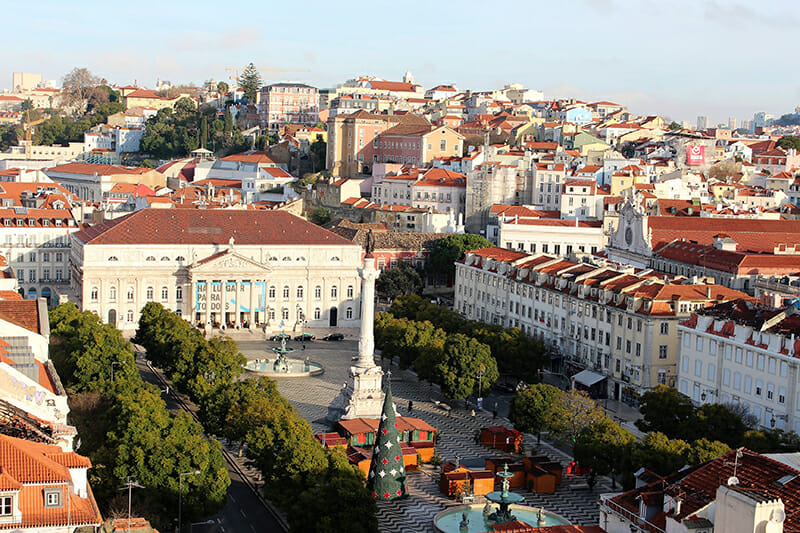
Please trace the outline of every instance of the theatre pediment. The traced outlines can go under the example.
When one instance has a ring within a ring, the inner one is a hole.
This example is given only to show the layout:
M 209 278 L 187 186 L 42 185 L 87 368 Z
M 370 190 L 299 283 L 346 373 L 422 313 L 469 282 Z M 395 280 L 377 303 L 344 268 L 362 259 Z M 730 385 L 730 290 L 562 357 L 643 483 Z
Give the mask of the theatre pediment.
M 193 274 L 216 273 L 259 273 L 270 272 L 273 270 L 269 266 L 250 259 L 230 250 L 226 250 L 199 260 L 188 267 L 189 271 Z

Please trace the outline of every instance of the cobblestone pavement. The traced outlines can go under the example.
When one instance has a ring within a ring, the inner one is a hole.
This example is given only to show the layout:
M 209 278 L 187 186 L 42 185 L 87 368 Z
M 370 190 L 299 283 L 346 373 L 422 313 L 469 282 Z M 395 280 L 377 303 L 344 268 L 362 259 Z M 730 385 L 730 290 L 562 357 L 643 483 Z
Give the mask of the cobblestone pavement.
M 454 406 L 449 414 L 433 402 L 443 400 L 437 387 L 419 381 L 413 373 L 391 367 L 392 392 L 400 415 L 410 415 L 407 406 L 409 400 L 413 401 L 413 415 L 422 418 L 439 430 L 438 454 L 446 461 L 460 460 L 467 465 L 483 465 L 483 459 L 494 455 L 491 450 L 475 443 L 474 435 L 479 428 L 496 423 L 510 425 L 506 419 L 500 418 L 493 422 L 491 413 L 480 411 L 474 416 L 461 405 Z M 357 343 L 351 339 L 340 342 L 317 341 L 307 344 L 305 351 L 297 341 L 288 344 L 297 350 L 288 356 L 303 359 L 307 356 L 313 361 L 323 364 L 325 371 L 322 376 L 311 378 L 282 378 L 277 380 L 279 390 L 310 423 L 315 433 L 329 429 L 326 421 L 327 407 L 347 380 L 349 367 L 357 352 Z M 455 501 L 445 498 L 438 490 L 438 477 L 428 468 L 409 474 L 409 498 L 402 501 L 379 504 L 379 520 L 381 533 L 433 532 L 432 518 L 445 508 L 457 505 Z M 597 501 L 599 494 L 610 491 L 610 481 L 601 477 L 593 490 L 576 488 L 584 481 L 570 476 L 565 476 L 562 484 L 554 494 L 540 495 L 525 489 L 518 490 L 525 498 L 526 504 L 558 513 L 573 523 L 583 525 L 596 525 L 599 517 Z M 535 436 L 526 435 L 524 441 L 525 450 L 529 453 L 535 450 L 561 462 L 572 460 L 569 456 L 544 441 L 537 447 Z M 274 343 L 238 338 L 240 349 L 248 359 L 272 356 L 266 352 Z

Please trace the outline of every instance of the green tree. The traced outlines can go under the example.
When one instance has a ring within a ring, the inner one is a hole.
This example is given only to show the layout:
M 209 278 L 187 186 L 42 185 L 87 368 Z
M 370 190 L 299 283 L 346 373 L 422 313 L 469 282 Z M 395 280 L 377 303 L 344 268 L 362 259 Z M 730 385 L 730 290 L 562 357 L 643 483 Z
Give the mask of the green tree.
M 524 432 L 535 433 L 540 438 L 542 432 L 549 431 L 554 425 L 555 405 L 559 400 L 560 389 L 546 384 L 536 384 L 527 387 L 513 396 L 510 405 L 509 418 L 514 424 L 516 429 Z
M 426 264 L 427 269 L 432 273 L 453 276 L 455 272 L 455 262 L 462 258 L 465 252 L 470 250 L 489 247 L 492 246 L 491 242 L 478 235 L 470 234 L 454 234 L 438 241 L 431 252 Z
M 228 94 L 229 90 L 229 86 L 226 82 L 222 81 L 218 82 L 216 87 L 217 91 L 218 92 L 222 95 L 224 95 Z
M 328 465 L 324 472 L 319 475 L 315 483 L 308 489 L 297 495 L 297 500 L 292 507 L 295 511 L 289 513 L 290 531 L 313 531 L 319 533 L 339 533 L 342 529 L 342 524 L 347 524 L 348 533 L 378 533 L 377 506 L 375 501 L 364 487 L 361 473 L 349 463 L 343 451 L 338 449 L 331 449 L 326 452 Z
M 252 62 L 251 61 L 239 76 L 238 81 L 239 88 L 243 91 L 245 100 L 255 103 L 258 94 L 262 86 L 262 80 L 260 74 Z
M 322 172 L 326 167 L 327 143 L 318 135 L 316 140 L 310 145 L 310 156 L 312 164 L 312 172 Z
M 636 422 L 637 428 L 644 432 L 661 432 L 672 438 L 681 437 L 685 430 L 694 412 L 694 406 L 689 398 L 675 389 L 664 385 L 657 385 L 654 389 L 643 394 L 640 403 L 640 412 L 644 417 Z
M 435 328 L 429 321 L 411 321 L 405 318 L 397 319 L 392 318 L 388 322 L 380 321 L 378 327 L 380 331 L 380 341 L 378 345 L 381 349 L 381 357 L 391 359 L 397 356 L 401 367 L 406 368 L 415 363 L 425 347 L 436 340 L 444 341 L 445 333 L 442 329 Z
M 423 281 L 418 271 L 409 264 L 405 262 L 401 262 L 396 267 L 384 270 L 376 281 L 376 290 L 379 295 L 386 298 L 395 298 L 398 296 L 413 294 L 421 294 L 423 287 Z
M 19 109 L 23 112 L 32 110 L 34 107 L 31 99 L 27 97 L 22 103 Z
M 687 459 L 690 465 L 699 465 L 705 463 L 718 457 L 729 451 L 730 447 L 722 442 L 718 441 L 714 441 L 704 438 L 693 441 L 687 455 Z
M 672 121 L 669 125 L 668 128 L 670 131 L 674 131 L 681 130 L 682 128 L 681 124 L 677 123 L 676 121 Z
M 566 391 L 559 391 L 558 400 L 554 405 L 551 428 L 552 434 L 559 440 L 567 443 L 574 444 L 585 428 L 605 417 L 604 410 L 593 401 L 585 391 L 574 389 Z
M 16 125 L 0 125 L 0 151 L 7 151 L 12 146 L 19 146 L 19 139 L 22 135 L 22 129 Z
M 604 416 L 584 428 L 576 440 L 573 449 L 575 459 L 582 466 L 591 468 L 589 480 L 590 487 L 594 485 L 596 475 L 605 475 L 610 474 L 612 479 L 612 489 L 616 488 L 615 481 L 615 475 L 623 470 L 627 459 L 636 441 L 635 436 L 615 422 Z
M 684 433 L 684 438 L 690 440 L 704 438 L 724 442 L 732 448 L 740 447 L 747 428 L 741 418 L 732 412 L 724 404 L 704 404 L 694 412 Z
M 645 467 L 660 475 L 664 476 L 677 471 L 688 463 L 688 457 L 690 445 L 683 440 L 675 439 L 669 439 L 663 432 L 652 432 L 645 435 L 641 442 L 633 452 L 633 464 L 637 467 Z
M 317 207 L 308 212 L 308 220 L 315 224 L 319 225 L 323 225 L 331 221 L 331 217 L 330 212 L 327 208 L 323 207 Z
M 423 350 L 419 359 L 425 360 L 427 364 L 433 366 L 433 381 L 440 384 L 445 397 L 455 399 L 464 399 L 471 395 L 477 396 L 479 387 L 478 378 L 479 369 L 483 368 L 483 376 L 480 384 L 484 390 L 491 390 L 492 386 L 499 376 L 495 359 L 492 357 L 488 346 L 461 334 L 447 335 L 443 343 L 435 342 L 429 343 Z
M 800 137 L 796 136 L 784 136 L 777 141 L 776 146 L 781 148 L 788 149 L 794 149 L 800 152 Z

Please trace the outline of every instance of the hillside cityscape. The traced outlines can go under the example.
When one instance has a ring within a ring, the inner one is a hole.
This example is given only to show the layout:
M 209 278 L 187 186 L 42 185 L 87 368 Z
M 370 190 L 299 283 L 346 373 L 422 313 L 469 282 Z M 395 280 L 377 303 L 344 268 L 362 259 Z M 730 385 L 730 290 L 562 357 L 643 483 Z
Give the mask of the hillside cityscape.
M 322 86 L 284 79 L 308 69 L 264 66 L 255 59 L 195 83 L 119 81 L 79 65 L 55 80 L 35 72 L 15 72 L 0 98 L 0 528 L 23 532 L 406 532 L 678 533 L 800 532 L 800 106 L 720 119 L 718 108 L 689 119 L 617 100 L 581 98 L 511 81 L 470 89 L 447 77 L 424 85 L 401 66 L 390 80 L 366 72 Z

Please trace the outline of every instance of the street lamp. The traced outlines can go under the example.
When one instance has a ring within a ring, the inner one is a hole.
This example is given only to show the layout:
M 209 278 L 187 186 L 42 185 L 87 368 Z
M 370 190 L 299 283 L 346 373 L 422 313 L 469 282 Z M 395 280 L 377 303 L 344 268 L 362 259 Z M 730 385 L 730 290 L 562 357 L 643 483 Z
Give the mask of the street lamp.
M 481 409 L 482 405 L 482 378 L 486 370 L 485 366 L 482 363 L 477 370 L 477 375 L 479 382 L 479 389 L 478 402 L 480 402 L 477 409 Z
M 112 384 L 114 381 L 114 365 L 123 365 L 127 363 L 127 361 L 112 361 L 111 364 L 111 378 Z
M 179 498 L 178 521 L 178 532 L 181 532 L 182 505 L 182 477 L 189 475 L 199 475 L 202 473 L 198 470 L 183 473 L 179 473 Z
M 716 392 L 715 390 L 711 389 L 704 389 L 701 394 L 700 396 L 701 400 L 704 404 L 708 396 L 706 395 L 711 395 L 711 400 L 713 403 L 713 397 Z

